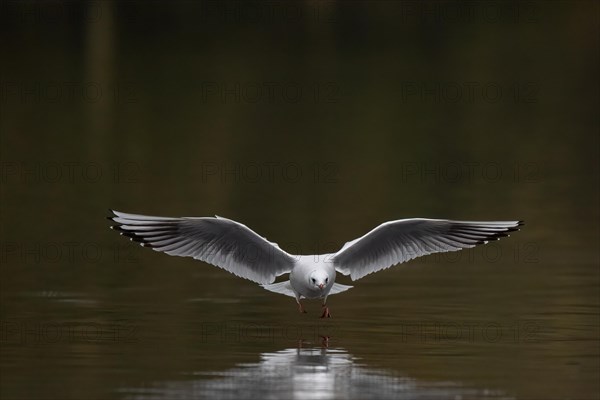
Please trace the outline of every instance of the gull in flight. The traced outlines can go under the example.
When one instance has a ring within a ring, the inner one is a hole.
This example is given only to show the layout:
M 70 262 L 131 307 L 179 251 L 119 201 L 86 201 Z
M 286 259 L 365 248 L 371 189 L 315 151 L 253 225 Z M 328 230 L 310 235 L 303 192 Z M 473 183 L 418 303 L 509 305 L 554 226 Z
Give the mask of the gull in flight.
M 110 210 L 112 215 L 108 218 L 116 223 L 112 228 L 144 246 L 170 255 L 191 257 L 219 267 L 238 276 L 258 283 L 267 290 L 296 298 L 300 313 L 305 311 L 300 299 L 322 299 L 322 318 L 331 316 L 326 301 L 328 296 L 346 291 L 353 287 L 335 282 L 337 272 L 349 276 L 354 281 L 374 272 L 380 271 L 415 258 L 433 253 L 455 251 L 468 248 L 507 236 L 510 232 L 518 230 L 524 221 L 456 221 L 440 219 L 413 218 L 385 222 L 361 237 L 346 243 L 337 253 L 318 255 L 292 255 L 240 223 L 223 217 L 190 217 L 172 218 L 132 214 Z M 275 277 L 289 273 L 289 280 L 275 283 Z

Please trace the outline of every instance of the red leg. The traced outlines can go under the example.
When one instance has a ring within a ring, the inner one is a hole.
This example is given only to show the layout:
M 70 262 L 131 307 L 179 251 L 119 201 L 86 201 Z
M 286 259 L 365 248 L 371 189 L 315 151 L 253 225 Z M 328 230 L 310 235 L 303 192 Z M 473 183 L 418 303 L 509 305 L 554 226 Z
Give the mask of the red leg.
M 321 317 L 319 318 L 331 318 L 331 313 L 330 315 L 329 308 L 325 305 L 327 304 L 323 304 L 322 307 L 323 307 L 323 311 Z
M 302 304 L 301 305 L 300 301 L 298 301 L 299 311 L 301 313 L 307 313 L 307 312 L 304 308 Z

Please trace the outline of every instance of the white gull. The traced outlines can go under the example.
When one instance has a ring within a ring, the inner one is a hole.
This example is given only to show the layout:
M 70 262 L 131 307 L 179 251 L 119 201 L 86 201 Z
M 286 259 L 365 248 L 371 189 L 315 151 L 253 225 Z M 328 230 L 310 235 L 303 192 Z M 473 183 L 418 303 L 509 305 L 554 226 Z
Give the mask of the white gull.
M 117 224 L 111 227 L 145 246 L 170 255 L 192 257 L 219 267 L 241 277 L 258 283 L 267 290 L 293 297 L 297 300 L 300 312 L 305 312 L 300 299 L 322 299 L 323 312 L 321 317 L 331 317 L 326 301 L 328 296 L 346 291 L 353 287 L 335 282 L 337 272 L 350 276 L 353 281 L 373 273 L 424 255 L 441 252 L 456 251 L 499 239 L 523 225 L 523 221 L 460 221 L 418 218 L 396 220 L 383 223 L 360 238 L 347 242 L 337 253 L 317 255 L 292 255 L 260 236 L 243 224 L 223 217 L 185 217 L 177 218 L 140 215 L 110 210 L 112 214 L 109 218 Z M 274 284 L 276 277 L 289 273 L 289 280 Z

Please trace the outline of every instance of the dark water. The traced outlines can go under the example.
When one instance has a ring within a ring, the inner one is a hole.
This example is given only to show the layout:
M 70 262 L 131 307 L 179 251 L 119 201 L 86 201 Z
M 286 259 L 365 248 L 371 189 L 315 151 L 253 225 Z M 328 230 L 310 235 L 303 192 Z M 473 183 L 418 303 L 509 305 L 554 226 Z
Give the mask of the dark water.
M 152 2 L 2 3 L 1 194 L 0 399 L 355 398 L 449 398 L 596 399 L 600 394 L 598 208 L 598 6 L 592 2 L 478 3 L 351 2 L 235 3 Z M 330 253 L 384 221 L 408 217 L 527 221 L 523 230 L 502 241 L 468 251 L 419 259 L 352 283 L 355 288 L 329 299 L 333 319 L 320 321 L 318 302 L 307 302 L 308 314 L 300 315 L 292 299 L 269 292 L 214 267 L 196 261 L 162 255 L 136 246 L 108 229 L 107 208 L 160 215 L 223 216 L 243 222 L 293 254 Z

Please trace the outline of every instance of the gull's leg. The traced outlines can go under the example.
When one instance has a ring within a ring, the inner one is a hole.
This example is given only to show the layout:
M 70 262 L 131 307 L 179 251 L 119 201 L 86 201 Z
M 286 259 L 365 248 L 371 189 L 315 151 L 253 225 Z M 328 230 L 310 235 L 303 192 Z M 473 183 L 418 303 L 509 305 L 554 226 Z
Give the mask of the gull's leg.
M 324 297 L 322 306 L 323 310 L 322 314 L 320 318 L 331 318 L 331 313 L 330 315 L 329 309 L 326 304 L 327 295 L 325 298 Z
M 302 313 L 306 313 L 306 311 L 300 301 L 300 295 L 298 294 L 296 294 L 296 300 L 299 307 L 299 312 Z
M 298 301 L 299 311 L 301 313 L 307 313 L 307 312 L 304 308 L 302 304 L 301 305 L 300 301 Z

